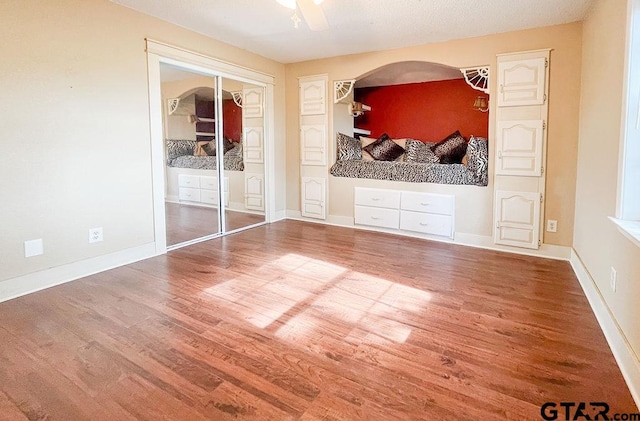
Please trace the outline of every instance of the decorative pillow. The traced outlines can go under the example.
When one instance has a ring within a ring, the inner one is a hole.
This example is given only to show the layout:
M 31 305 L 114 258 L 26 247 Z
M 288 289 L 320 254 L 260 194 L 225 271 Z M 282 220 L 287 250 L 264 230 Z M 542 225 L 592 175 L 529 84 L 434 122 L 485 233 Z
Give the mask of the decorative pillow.
M 362 151 L 360 141 L 354 138 L 338 132 L 337 139 L 337 148 L 338 160 L 342 161 L 351 160 L 362 160 Z
M 393 161 L 401 157 L 404 153 L 404 149 L 393 141 L 385 132 L 374 142 L 366 146 L 363 150 L 369 153 L 375 160 L 384 161 Z
M 234 145 L 232 149 L 230 149 L 226 155 L 231 156 L 242 156 L 242 152 L 243 148 L 242 143 L 238 142 L 234 142 Z
M 199 141 L 193 156 L 216 156 L 216 150 L 217 146 L 216 143 L 216 139 L 204 142 L 200 142 Z M 235 145 L 232 141 L 225 137 L 223 140 L 223 154 L 225 154 L 229 151 L 234 148 Z
M 192 140 L 166 140 L 166 154 L 168 161 L 184 155 L 193 155 L 195 149 L 197 145 L 197 142 Z
M 377 140 L 378 139 L 367 137 L 361 136 L 359 137 L 363 151 L 362 152 L 362 161 L 373 161 L 375 160 L 364 148 Z M 404 149 L 407 141 L 406 137 L 401 139 L 392 139 L 393 142 L 397 144 Z M 405 154 L 401 154 L 395 161 L 404 161 Z
M 456 131 L 432 147 L 432 150 L 439 159 L 439 162 L 443 164 L 460 164 L 465 154 L 466 154 L 467 144 L 466 140 L 462 136 L 459 131 Z
M 234 142 L 227 137 L 223 137 L 223 154 L 225 154 L 234 147 Z
M 434 153 L 431 149 L 430 145 L 420 141 L 411 139 L 406 139 L 406 162 L 427 163 L 438 163 L 439 159 Z
M 370 144 L 376 141 L 378 139 L 368 137 L 360 136 L 359 140 L 360 139 L 362 151 L 362 160 L 365 161 L 374 161 L 374 159 L 364 148 L 368 146 Z
M 467 167 L 474 175 L 476 181 L 483 185 L 487 185 L 488 179 L 488 141 L 484 138 L 472 136 L 468 143 L 467 154 L 468 160 Z
M 208 156 L 208 153 L 204 150 L 204 146 L 209 144 L 211 142 L 209 141 L 198 141 L 195 149 L 193 155 L 196 156 Z
M 202 150 L 209 156 L 215 156 L 216 154 L 216 142 L 215 140 L 211 140 L 206 143 L 207 144 L 202 145 Z

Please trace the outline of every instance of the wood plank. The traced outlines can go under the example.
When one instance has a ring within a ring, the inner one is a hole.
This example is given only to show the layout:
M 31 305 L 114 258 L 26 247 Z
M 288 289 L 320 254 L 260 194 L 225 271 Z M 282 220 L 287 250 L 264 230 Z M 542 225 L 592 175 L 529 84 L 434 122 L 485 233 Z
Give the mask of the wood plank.
M 283 221 L 175 251 L 0 304 L 0 419 L 209 419 L 302 420 L 392 419 L 466 420 L 539 419 L 540 405 L 547 401 L 607 401 L 613 413 L 638 412 L 576 277 L 566 262 L 496 252 L 385 234 L 291 221 Z

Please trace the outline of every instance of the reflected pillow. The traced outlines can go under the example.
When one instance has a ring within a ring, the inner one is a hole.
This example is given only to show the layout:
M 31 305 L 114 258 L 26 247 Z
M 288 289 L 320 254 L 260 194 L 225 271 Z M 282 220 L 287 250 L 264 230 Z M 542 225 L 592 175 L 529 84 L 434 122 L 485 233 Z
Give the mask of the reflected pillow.
M 204 152 L 209 156 L 215 156 L 216 154 L 216 144 L 215 140 L 213 140 L 208 142 L 201 147 Z

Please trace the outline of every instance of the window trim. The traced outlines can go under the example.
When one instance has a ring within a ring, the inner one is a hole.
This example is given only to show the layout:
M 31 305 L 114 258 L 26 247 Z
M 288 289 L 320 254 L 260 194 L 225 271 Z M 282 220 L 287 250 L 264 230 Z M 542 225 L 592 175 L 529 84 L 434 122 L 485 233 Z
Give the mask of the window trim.
M 625 60 L 623 92 L 624 96 L 622 107 L 620 146 L 619 150 L 616 216 L 610 218 L 620 232 L 640 248 L 640 196 L 638 179 L 640 181 L 640 77 L 636 76 L 640 74 L 640 0 L 630 0 L 627 13 L 628 18 L 625 51 Z

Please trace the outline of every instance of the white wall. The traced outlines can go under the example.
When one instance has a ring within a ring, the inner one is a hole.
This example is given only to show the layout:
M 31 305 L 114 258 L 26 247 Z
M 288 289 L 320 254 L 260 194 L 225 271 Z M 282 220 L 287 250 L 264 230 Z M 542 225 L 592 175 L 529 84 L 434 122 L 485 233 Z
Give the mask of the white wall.
M 154 242 L 148 93 L 145 36 L 275 76 L 276 154 L 276 210 L 284 211 L 284 69 L 283 65 L 104 0 L 0 1 L 0 57 L 0 91 L 6 100 L 0 101 L 0 112 L 3 117 L 0 132 L 3 153 L 0 158 L 0 222 L 0 281 L 107 255 Z M 44 239 L 44 256 L 24 258 L 23 241 L 37 238 Z M 88 229 L 92 227 L 104 227 L 104 242 L 88 245 Z

